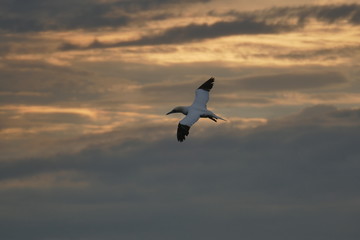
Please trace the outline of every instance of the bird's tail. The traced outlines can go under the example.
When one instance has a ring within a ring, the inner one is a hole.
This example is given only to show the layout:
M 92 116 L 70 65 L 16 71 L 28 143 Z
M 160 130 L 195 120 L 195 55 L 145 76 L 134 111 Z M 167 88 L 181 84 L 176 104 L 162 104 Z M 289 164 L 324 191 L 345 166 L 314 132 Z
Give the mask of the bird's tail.
M 221 120 L 225 121 L 227 120 L 221 117 L 217 116 L 217 118 Z
M 227 121 L 225 119 L 221 117 L 214 114 L 214 117 L 217 119 L 221 119 L 219 120 Z

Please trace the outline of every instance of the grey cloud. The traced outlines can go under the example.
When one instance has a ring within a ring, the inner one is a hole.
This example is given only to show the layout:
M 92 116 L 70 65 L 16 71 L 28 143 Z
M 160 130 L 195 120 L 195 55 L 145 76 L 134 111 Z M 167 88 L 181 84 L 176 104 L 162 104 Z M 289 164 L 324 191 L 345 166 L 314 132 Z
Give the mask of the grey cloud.
M 2 128 L 8 127 L 15 128 L 21 128 L 28 129 L 35 128 L 40 126 L 44 127 L 49 126 L 56 126 L 56 124 L 71 124 L 75 125 L 80 124 L 88 124 L 94 122 L 87 116 L 77 114 L 67 113 L 27 113 L 25 114 L 21 114 L 21 117 L 18 116 L 13 118 L 12 121 L 8 121 L 4 124 L 2 124 Z
M 3 104 L 8 103 L 12 103 L 37 104 L 41 103 L 48 104 L 58 101 L 71 100 L 71 99 L 76 100 L 92 98 L 99 94 L 94 86 L 94 84 L 91 80 L 93 77 L 91 72 L 85 71 L 72 66 L 57 66 L 38 60 L 6 60 L 0 68 L 0 86 L 1 92 L 13 93 L 9 95 L 4 95 L 0 94 L 0 97 Z M 38 93 L 38 96 L 34 95 L 18 94 L 22 92 L 31 92 Z
M 1 25 L 1 30 L 11 32 L 32 32 L 52 30 L 62 30 L 82 28 L 95 28 L 108 25 L 109 26 L 120 26 L 125 24 L 129 20 L 124 16 L 120 16 L 116 18 L 108 18 L 104 16 L 111 10 L 112 4 L 101 4 L 98 2 L 93 0 L 81 1 L 74 1 L 50 2 L 41 0 L 31 1 L 16 0 L 14 1 L 2 1 L 1 7 L 3 13 L 0 19 Z
M 3 104 L 46 105 L 53 104 L 62 105 L 67 102 L 67 106 L 77 107 L 79 104 L 104 109 L 111 109 L 117 111 L 123 109 L 121 104 L 163 103 L 164 99 L 174 102 L 187 101 L 192 101 L 195 88 L 211 76 L 203 73 L 209 72 L 219 77 L 220 82 L 224 76 L 240 75 L 235 70 L 216 63 L 176 64 L 166 66 L 123 62 L 80 62 L 74 61 L 71 66 L 57 66 L 40 61 L 9 60 L 3 62 L 2 69 L 0 66 L 0 99 Z M 174 96 L 177 87 L 184 90 L 185 96 L 178 95 Z M 140 87 L 132 92 L 126 90 L 126 86 L 135 86 Z M 182 79 L 188 79 L 185 84 L 176 84 Z M 162 84 L 166 78 L 169 84 Z M 169 109 L 162 109 L 159 111 L 166 111 Z M 155 48 L 148 51 L 157 51 Z M 214 92 L 218 91 L 217 86 Z
M 212 76 L 206 76 L 204 77 L 195 79 L 191 81 L 171 82 L 165 82 L 146 84 L 141 85 L 139 89 L 143 97 L 147 99 L 146 102 L 161 103 L 166 99 L 166 100 L 170 105 L 167 107 L 172 108 L 171 104 L 184 105 L 190 105 L 194 98 L 195 94 L 195 90 L 204 82 Z M 221 81 L 215 81 L 215 86 L 212 90 L 212 96 L 209 105 L 212 105 L 213 98 L 220 100 L 220 101 L 225 99 L 221 97 L 217 97 L 216 95 L 218 91 L 224 88 L 220 86 L 224 83 L 220 80 Z M 251 101 L 255 99 L 249 99 Z
M 281 58 L 297 60 L 316 59 L 335 59 L 342 58 L 353 57 L 358 55 L 360 51 L 360 46 L 358 45 L 349 45 L 351 46 L 346 46 L 330 48 L 321 48 L 316 50 L 300 51 L 294 51 L 287 53 L 275 55 L 276 58 Z
M 255 104 L 264 104 L 271 103 L 272 99 L 267 96 L 244 95 L 243 92 L 263 93 L 287 91 L 302 91 L 320 89 L 328 89 L 333 87 L 346 86 L 349 82 L 347 78 L 342 74 L 338 72 L 324 71 L 323 72 L 293 73 L 286 73 L 245 77 L 225 81 L 220 78 L 215 84 L 215 86 L 212 92 L 212 99 L 216 99 L 222 102 L 222 103 L 233 102 L 234 99 L 229 98 L 226 94 L 241 93 L 236 99 L 236 102 Z M 203 80 L 184 81 L 176 83 L 171 82 L 167 83 L 154 83 L 141 86 L 140 90 L 144 96 L 150 101 L 162 101 L 162 99 L 168 99 L 171 101 L 180 103 L 186 101 L 190 104 L 193 99 L 195 89 L 206 79 L 205 76 Z M 178 92 L 182 93 L 181 95 L 177 94 Z M 219 93 L 225 94 L 225 95 L 219 95 Z
M 260 92 L 277 91 L 287 91 L 306 90 L 326 88 L 342 85 L 346 84 L 348 81 L 344 75 L 340 73 L 336 72 L 315 72 L 311 73 L 289 73 L 273 75 L 269 75 L 249 77 L 244 78 L 230 82 L 230 88 L 236 87 L 242 91 L 256 91 Z
M 342 20 L 346 20 L 351 23 L 356 25 L 360 23 L 359 19 L 360 11 L 360 5 L 358 4 L 350 4 L 348 5 L 333 5 L 313 7 L 307 7 L 299 8 L 299 12 L 302 13 L 302 16 L 307 17 L 313 17 L 319 20 L 324 21 L 329 23 L 333 23 Z
M 343 20 L 355 25 L 359 24 L 360 6 L 359 4 L 329 4 L 327 5 L 307 5 L 296 7 L 275 7 L 268 9 L 260 10 L 252 12 L 238 12 L 233 10 L 226 13 L 218 13 L 214 11 L 209 12 L 209 15 L 222 16 L 232 16 L 241 19 L 245 17 L 251 16 L 255 16 L 260 19 L 272 21 L 278 21 L 276 20 L 286 21 L 290 19 L 295 19 L 300 26 L 305 25 L 310 19 L 314 19 L 325 22 L 330 24 L 339 22 Z
M 11 62 L 10 58 L 13 59 L 14 55 L 19 54 L 35 54 L 37 55 L 42 53 L 46 54 L 53 51 L 61 41 L 54 39 L 49 39 L 37 34 L 27 33 L 21 34 L 2 34 L 0 40 L 0 56 L 9 56 L 9 58 L 3 58 L 1 62 Z M 1 29 L 0 32 L 1 35 Z
M 191 139 L 183 144 L 178 144 L 174 135 L 152 143 L 139 139 L 96 145 L 79 153 L 54 156 L 50 158 L 27 159 L 23 161 L 0 162 L 1 178 L 9 180 L 66 170 L 78 172 L 80 180 L 88 182 L 90 187 L 81 189 L 61 188 L 42 189 L 32 188 L 20 188 L 2 189 L 0 225 L 2 235 L 10 239 L 23 239 L 25 235 L 29 239 L 116 239 L 120 238 L 149 239 L 205 239 L 233 238 L 272 239 L 292 238 L 296 240 L 325 238 L 331 240 L 342 238 L 355 239 L 359 237 L 358 226 L 359 170 L 359 120 L 341 113 L 359 110 L 340 110 L 327 106 L 318 106 L 303 111 L 285 121 L 271 122 L 265 126 L 245 132 L 229 125 L 220 125 L 198 134 L 194 126 Z M 335 118 L 339 113 L 342 120 L 336 125 L 324 127 L 322 122 Z M 342 125 L 344 119 L 354 125 Z M 304 116 L 314 121 L 302 121 Z M 158 129 L 154 128 L 149 134 L 155 134 Z M 25 231 L 15 231 L 20 228 Z
M 230 97 L 226 95 L 214 95 L 211 99 L 212 103 L 218 107 L 225 106 L 233 106 L 246 105 L 250 106 L 259 105 L 267 105 L 272 104 L 274 103 L 272 99 L 267 96 L 261 96 L 245 95 L 245 97 L 243 93 L 241 94 L 235 96 L 237 97 Z
M 169 66 L 108 62 L 81 63 L 76 62 L 70 66 L 56 66 L 39 61 L 7 61 L 0 72 L 1 79 L 0 84 L 1 89 L 0 98 L 3 104 L 47 105 L 55 104 L 62 105 L 68 101 L 67 106 L 76 107 L 80 104 L 97 108 L 118 111 L 127 107 L 122 104 L 147 104 L 153 107 L 153 111 L 160 113 L 167 111 L 174 105 L 189 104 L 193 101 L 195 89 L 203 82 L 213 75 L 217 78 L 209 104 L 214 107 L 223 104 L 246 103 L 258 105 L 264 105 L 273 103 L 273 98 L 266 94 L 278 91 L 297 91 L 327 89 L 334 87 L 346 86 L 349 82 L 347 77 L 338 72 L 332 71 L 328 68 L 316 69 L 301 68 L 290 74 L 289 69 L 253 68 L 230 68 L 217 63 L 177 64 Z M 125 86 L 136 86 L 131 92 L 126 90 Z M 169 103 L 167 107 L 164 106 L 164 98 Z M 261 75 L 253 75 L 254 71 Z M 209 75 L 203 75 L 206 71 Z
M 243 35 L 266 34 L 271 34 L 290 31 L 295 27 L 287 24 L 271 24 L 251 18 L 248 19 L 244 19 L 226 22 L 224 21 L 220 21 L 213 24 L 192 24 L 182 27 L 177 27 L 171 28 L 158 35 L 150 36 L 146 36 L 137 40 L 124 42 L 108 43 L 102 42 L 95 40 L 89 45 L 85 47 L 70 43 L 64 43 L 58 48 L 61 50 L 94 49 L 92 48 L 110 48 L 115 47 L 136 46 L 157 45 L 166 44 L 173 44 L 184 43 L 234 35 Z
M 274 128 L 281 128 L 284 126 L 295 126 L 297 127 L 302 126 L 306 126 L 310 128 L 314 128 L 315 126 L 328 127 L 332 128 L 333 127 L 347 128 L 348 127 L 359 127 L 360 117 L 359 109 L 337 109 L 333 106 L 329 105 L 317 105 L 312 107 L 306 108 L 298 113 L 287 116 L 280 119 L 271 120 L 269 125 L 265 127 Z
M 340 110 L 331 112 L 331 116 L 337 119 L 341 119 L 349 120 L 351 122 L 359 121 L 360 119 L 360 111 L 358 110 L 350 110 L 346 109 L 344 110 Z
M 59 2 L 51 2 L 43 0 L 26 1 L 24 0 L 14 0 L 10 1 L 0 1 L 0 31 L 20 33 L 27 32 L 49 31 L 83 29 L 97 29 L 107 27 L 111 27 L 115 28 L 127 25 L 131 22 L 138 21 L 129 15 L 140 12 L 168 6 L 170 4 L 175 4 L 181 2 L 192 3 L 195 1 L 162 0 L 142 1 L 144 0 L 126 1 L 114 1 L 78 0 L 74 1 L 66 0 Z M 117 8 L 127 13 L 111 15 Z M 156 16 L 159 17 L 168 17 L 172 15 Z M 206 2 L 206 0 L 199 0 L 196 2 Z
M 334 5 L 275 8 L 251 12 L 239 12 L 233 11 L 223 14 L 218 14 L 213 11 L 208 15 L 225 16 L 232 16 L 236 18 L 228 21 L 221 21 L 211 24 L 191 24 L 186 26 L 171 28 L 157 35 L 149 36 L 145 36 L 139 39 L 130 41 L 111 43 L 102 42 L 95 40 L 89 45 L 85 47 L 66 42 L 59 47 L 60 50 L 74 50 L 100 48 L 107 48 L 131 46 L 157 45 L 164 44 L 177 44 L 216 38 L 220 37 L 236 35 L 263 34 L 275 34 L 292 31 L 304 27 L 310 18 L 314 18 L 320 21 L 324 21 L 330 24 L 342 20 L 346 20 L 350 23 L 354 24 L 358 24 L 357 17 L 360 13 L 360 7 L 356 4 L 350 5 Z M 295 23 L 290 20 L 296 19 Z
M 224 78 L 220 77 L 216 79 L 215 86 L 212 91 L 209 106 L 220 107 L 223 105 L 229 106 L 250 104 L 251 105 L 268 105 L 275 104 L 274 100 L 279 100 L 274 96 L 269 94 L 278 92 L 297 91 L 295 92 L 322 90 L 328 90 L 337 87 L 347 87 L 350 83 L 346 76 L 339 72 L 330 71 L 328 68 L 321 71 L 312 71 L 294 72 L 290 73 L 285 71 L 283 73 L 249 76 L 245 76 L 238 78 L 234 77 L 237 73 L 232 73 L 230 77 Z M 207 77 L 193 79 L 192 81 L 161 82 L 139 85 L 139 91 L 146 102 L 153 103 L 162 103 L 165 98 L 169 105 L 184 105 L 190 104 L 193 100 L 195 90 Z

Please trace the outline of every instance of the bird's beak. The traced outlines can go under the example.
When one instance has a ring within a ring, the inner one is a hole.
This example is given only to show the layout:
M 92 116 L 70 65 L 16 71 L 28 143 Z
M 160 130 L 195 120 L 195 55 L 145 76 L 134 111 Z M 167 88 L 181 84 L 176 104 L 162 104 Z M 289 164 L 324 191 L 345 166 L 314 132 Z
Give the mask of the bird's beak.
M 171 114 L 175 112 L 174 110 L 171 111 L 166 114 L 167 115 Z

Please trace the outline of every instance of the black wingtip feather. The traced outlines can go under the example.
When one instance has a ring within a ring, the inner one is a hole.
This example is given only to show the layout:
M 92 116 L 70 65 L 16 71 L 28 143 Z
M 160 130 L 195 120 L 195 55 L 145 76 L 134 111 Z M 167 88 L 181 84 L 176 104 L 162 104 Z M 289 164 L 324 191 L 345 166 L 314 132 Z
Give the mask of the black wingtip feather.
M 190 127 L 186 125 L 180 124 L 179 122 L 177 132 L 177 138 L 179 142 L 183 142 L 185 140 L 185 136 L 188 136 Z
M 214 80 L 214 77 L 211 77 L 211 78 L 201 85 L 198 89 L 202 89 L 206 91 L 210 91 L 212 89 L 214 82 L 215 78 Z

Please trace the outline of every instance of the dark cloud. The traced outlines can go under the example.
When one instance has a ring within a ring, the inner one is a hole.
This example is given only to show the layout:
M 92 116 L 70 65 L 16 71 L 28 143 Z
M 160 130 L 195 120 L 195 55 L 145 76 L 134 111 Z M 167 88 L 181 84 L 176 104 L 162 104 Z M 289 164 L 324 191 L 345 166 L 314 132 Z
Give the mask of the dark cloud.
M 2 93 L 0 97 L 2 104 L 48 104 L 56 102 L 62 102 L 68 100 L 82 100 L 94 98 L 99 95 L 99 91 L 94 85 L 92 72 L 82 70 L 72 66 L 61 66 L 55 65 L 39 60 L 5 60 L 0 68 L 0 88 Z M 22 94 L 27 92 L 31 94 Z
M 291 73 L 285 74 L 269 75 L 249 77 L 237 80 L 231 83 L 232 90 L 236 86 L 239 90 L 246 91 L 288 91 L 306 90 L 326 88 L 342 85 L 347 83 L 348 81 L 344 75 L 340 73 L 336 72 L 315 72 L 311 73 Z
M 200 125 L 193 128 L 192 137 L 182 144 L 176 143 L 175 134 L 150 144 L 138 137 L 121 143 L 115 142 L 94 146 L 76 154 L 60 155 L 48 158 L 28 159 L 24 161 L 0 162 L 1 213 L 0 219 L 2 235 L 9 239 L 100 239 L 132 239 L 195 239 L 204 238 L 209 239 L 230 238 L 274 239 L 291 238 L 297 240 L 307 238 L 336 240 L 340 238 L 359 239 L 358 225 L 359 171 L 359 119 L 358 110 L 340 110 L 327 106 L 317 106 L 287 118 L 274 121 L 265 126 L 249 131 L 241 131 L 230 124 L 212 126 L 212 131 L 200 131 Z M 50 188 L 13 186 L 9 188 L 2 187 L 11 180 L 28 181 L 42 174 L 55 174 L 61 172 L 74 172 L 78 177 L 63 175 L 54 179 L 55 183 L 70 180 L 75 187 L 77 182 L 86 182 L 88 187 L 77 188 L 70 185 Z M 159 128 L 150 129 L 146 134 L 156 134 Z M 323 122 L 336 121 L 334 125 L 323 126 Z
M 347 58 L 357 56 L 360 52 L 360 46 L 358 45 L 351 45 L 349 46 L 345 46 L 329 48 L 322 48 L 314 50 L 302 51 L 294 51 L 287 53 L 279 54 L 274 57 L 279 58 L 280 58 L 296 60 L 305 60 L 312 59 L 327 60 L 331 60 L 331 59 L 335 60 L 339 58 Z
M 94 48 L 110 48 L 115 47 L 136 46 L 157 45 L 166 44 L 177 44 L 216 38 L 221 37 L 235 35 L 271 34 L 289 31 L 295 28 L 293 26 L 285 24 L 269 24 L 264 21 L 259 21 L 250 18 L 248 19 L 244 19 L 228 22 L 220 21 L 213 24 L 192 24 L 182 27 L 177 27 L 171 28 L 158 35 L 150 36 L 146 36 L 137 40 L 124 42 L 106 43 L 95 40 L 89 45 L 85 47 L 70 43 L 64 43 L 59 50 L 93 49 Z
M 94 30 L 104 28 L 115 28 L 124 26 L 132 22 L 138 21 L 138 18 L 133 18 L 130 14 L 135 14 L 141 11 L 145 11 L 153 9 L 158 9 L 173 4 L 182 3 L 205 2 L 208 0 L 189 1 L 167 0 L 158 0 L 146 1 L 142 0 L 128 1 L 109 1 L 87 0 L 76 0 L 74 1 L 66 0 L 59 2 L 51 2 L 44 0 L 36 0 L 32 1 L 20 0 L 4 0 L 0 2 L 0 31 L 18 33 L 28 32 L 51 31 L 65 30 L 86 29 Z M 172 17 L 169 15 L 157 15 L 151 17 L 160 18 Z
M 0 66 L 0 99 L 3 104 L 48 105 L 56 104 L 75 107 L 82 106 L 90 106 L 102 109 L 122 110 L 121 104 L 153 104 L 163 103 L 165 98 L 169 102 L 178 103 L 182 101 L 189 102 L 193 100 L 195 87 L 196 88 L 213 75 L 204 74 L 207 72 L 219 77 L 219 82 L 225 77 L 241 74 L 234 69 L 223 66 L 217 63 L 210 63 L 158 65 L 111 61 L 91 62 L 79 62 L 75 59 L 70 65 L 58 66 L 38 60 L 8 60 L 3 62 L 3 66 Z M 174 51 L 174 48 L 155 49 L 151 48 L 147 51 Z M 173 95 L 180 89 L 184 90 L 184 95 Z M 160 111 L 166 111 L 169 109 L 157 109 L 163 107 L 161 104 L 155 108 Z M 180 79 L 189 79 L 183 82 L 179 84 Z M 127 87 L 137 87 L 130 91 Z M 219 89 L 214 89 L 214 94 Z
M 313 6 L 278 8 L 267 9 L 262 11 L 246 12 L 239 12 L 233 11 L 223 14 L 217 14 L 213 11 L 208 15 L 225 16 L 232 16 L 236 19 L 225 21 L 221 21 L 211 24 L 191 24 L 186 26 L 170 28 L 157 35 L 145 36 L 139 39 L 130 41 L 110 43 L 95 40 L 88 46 L 81 46 L 67 42 L 62 44 L 59 49 L 64 50 L 88 49 L 99 48 L 107 48 L 131 46 L 136 46 L 170 44 L 177 44 L 216 38 L 220 37 L 236 35 L 271 34 L 275 34 L 292 31 L 304 27 L 310 19 L 315 19 L 326 22 L 330 24 L 335 23 L 341 20 L 345 20 L 352 24 L 358 24 L 357 17 L 360 13 L 360 5 L 354 4 L 350 5 L 335 5 Z
M 347 21 L 352 24 L 356 24 L 354 25 L 360 24 L 360 22 L 358 18 L 360 14 L 360 5 L 358 4 L 351 4 L 347 5 L 332 5 L 313 7 L 307 7 L 299 8 L 300 16 L 307 18 L 312 17 L 316 18 L 317 20 L 324 21 L 330 23 L 334 23 L 343 20 Z
M 239 95 L 234 96 L 236 97 L 230 97 L 226 95 L 215 95 L 210 99 L 213 99 L 211 103 L 212 103 L 219 107 L 224 106 L 233 106 L 246 105 L 250 106 L 259 105 L 265 105 L 272 104 L 274 103 L 272 99 L 266 96 L 252 96 L 254 95 L 245 96 L 243 94 Z
M 141 21 L 137 13 L 162 8 L 169 8 L 176 4 L 182 3 L 190 4 L 195 1 L 164 0 L 142 1 L 144 0 L 126 1 L 99 1 L 95 0 L 75 1 L 66 0 L 59 2 L 51 2 L 43 0 L 35 0 L 30 2 L 23 0 L 4 0 L 0 2 L 0 30 L 4 32 L 13 32 L 17 33 L 28 32 L 86 29 L 96 30 L 102 28 L 115 28 L 127 25 L 130 23 Z M 358 4 L 328 5 L 274 8 L 261 11 L 249 12 L 241 12 L 231 11 L 225 14 L 220 14 L 213 11 L 208 14 L 220 16 L 218 15 L 234 16 L 238 18 L 232 22 L 222 22 L 212 25 L 191 25 L 185 28 L 175 28 L 174 31 L 179 30 L 184 32 L 199 30 L 204 33 L 204 38 L 241 34 L 267 33 L 280 32 L 287 30 L 292 30 L 295 26 L 287 23 L 279 26 L 280 22 L 277 19 L 297 18 L 299 24 L 304 24 L 308 19 L 312 18 L 329 23 L 337 22 L 341 20 L 345 20 L 352 24 L 356 25 L 360 23 L 360 8 Z M 166 19 L 174 16 L 170 13 L 158 13 L 147 17 L 146 21 L 155 20 Z M 127 43 L 134 45 L 161 41 L 154 36 L 141 40 Z M 184 35 L 184 41 L 199 40 L 196 36 L 192 39 Z M 163 39 L 171 37 L 164 33 Z M 195 2 L 208 2 L 208 0 L 199 0 Z M 246 21 L 249 18 L 257 21 Z M 213 26 L 213 33 L 209 33 Z M 166 33 L 175 33 L 170 30 Z M 132 17 L 134 13 L 138 17 Z
M 270 128 L 281 128 L 284 126 L 310 126 L 308 127 L 320 126 L 325 128 L 340 127 L 350 127 L 359 126 L 359 120 L 360 118 L 359 109 L 337 109 L 333 106 L 329 105 L 317 105 L 312 107 L 306 108 L 302 110 L 298 113 L 281 118 L 282 119 L 271 120 L 268 126 Z
M 245 96 L 243 92 L 253 92 L 262 93 L 288 91 L 299 91 L 321 89 L 326 89 L 343 85 L 345 86 L 348 82 L 347 78 L 342 74 L 338 72 L 325 71 L 323 72 L 317 72 L 301 73 L 301 72 L 274 74 L 246 77 L 225 81 L 220 78 L 215 82 L 215 86 L 212 92 L 212 98 L 218 99 L 221 103 L 234 102 L 234 100 L 238 103 L 261 104 L 271 103 L 271 98 L 261 96 L 251 95 Z M 184 81 L 175 83 L 171 82 L 161 83 L 154 83 L 141 86 L 140 90 L 144 96 L 150 101 L 160 102 L 164 99 L 168 99 L 170 101 L 181 103 L 186 105 L 187 100 L 189 105 L 193 99 L 195 90 L 206 78 L 203 80 L 196 80 L 197 84 L 192 81 Z M 236 99 L 233 99 L 226 95 L 235 93 L 239 93 Z M 175 94 L 179 92 L 183 93 L 181 95 Z M 222 95 L 217 95 L 221 93 Z
M 291 19 L 296 21 L 300 26 L 306 24 L 309 20 L 314 19 L 325 22 L 330 24 L 339 22 L 340 21 L 347 21 L 348 23 L 356 25 L 360 23 L 358 20 L 360 12 L 360 4 L 330 4 L 328 5 L 307 5 L 296 7 L 275 7 L 268 9 L 261 10 L 252 12 L 238 12 L 233 10 L 223 14 L 220 14 L 215 11 L 209 12 L 209 15 L 222 16 L 231 16 L 240 19 L 251 16 L 255 17 L 255 16 L 259 19 L 271 21 L 286 21 Z
M 129 19 L 125 16 L 120 16 L 113 18 L 109 18 L 104 15 L 110 12 L 113 4 L 102 4 L 94 0 L 76 1 L 70 1 L 66 0 L 61 2 L 50 2 L 42 0 L 29 1 L 19 0 L 13 1 L 2 1 L 1 4 L 2 17 L 0 18 L 1 26 L 1 30 L 7 32 L 33 32 L 53 30 L 66 30 L 84 28 L 95 28 L 107 26 L 121 26 L 127 23 Z

